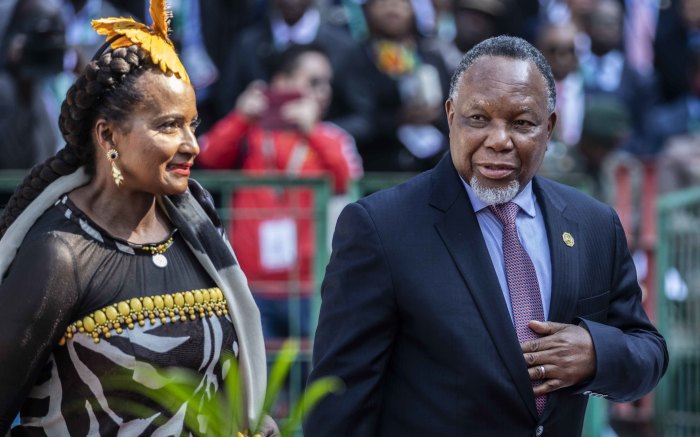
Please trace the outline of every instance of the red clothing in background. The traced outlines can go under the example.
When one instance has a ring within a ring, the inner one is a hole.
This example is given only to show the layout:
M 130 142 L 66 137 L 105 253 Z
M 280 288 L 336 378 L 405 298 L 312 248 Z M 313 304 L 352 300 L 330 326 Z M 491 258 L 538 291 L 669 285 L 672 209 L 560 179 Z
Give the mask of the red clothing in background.
M 292 189 L 257 188 L 238 190 L 233 197 L 233 220 L 229 234 L 239 262 L 253 288 L 258 292 L 286 297 L 286 281 L 300 281 L 304 295 L 313 289 L 312 265 L 315 243 L 312 212 L 313 192 L 308 189 Z M 330 123 L 318 123 L 308 135 L 292 130 L 265 130 L 239 113 L 233 111 L 200 139 L 201 152 L 197 162 L 202 168 L 217 169 L 239 169 L 252 174 L 272 173 L 305 176 L 331 175 L 335 193 L 345 193 L 349 181 L 362 175 L 362 166 L 354 141 L 345 131 Z

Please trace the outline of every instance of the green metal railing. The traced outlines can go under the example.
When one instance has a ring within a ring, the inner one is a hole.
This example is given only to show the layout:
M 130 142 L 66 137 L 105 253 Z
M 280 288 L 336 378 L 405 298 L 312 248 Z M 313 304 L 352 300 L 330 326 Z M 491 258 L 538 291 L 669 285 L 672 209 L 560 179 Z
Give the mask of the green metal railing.
M 700 187 L 663 196 L 658 202 L 658 226 L 659 244 L 657 258 L 658 321 L 659 327 L 667 342 L 670 358 L 668 372 L 657 389 L 656 400 L 656 411 L 659 418 L 659 435 L 672 436 L 700 436 Z
M 227 231 L 236 225 L 236 218 L 250 213 L 263 217 L 266 212 L 235 209 L 233 203 L 235 193 L 241 189 L 262 188 L 272 188 L 280 191 L 301 189 L 313 191 L 313 204 L 310 211 L 298 207 L 288 213 L 295 219 L 312 219 L 316 245 L 313 259 L 313 296 L 310 303 L 311 307 L 309 320 L 300 320 L 301 310 L 300 285 L 291 281 L 283 286 L 288 290 L 289 320 L 289 335 L 300 339 L 301 348 L 296 361 L 290 370 L 288 386 L 289 390 L 287 402 L 291 405 L 298 399 L 304 388 L 308 370 L 311 362 L 311 338 L 301 338 L 302 324 L 309 323 L 309 332 L 314 333 L 320 304 L 320 286 L 329 256 L 327 244 L 328 220 L 327 206 L 331 195 L 331 186 L 330 179 L 326 177 L 301 178 L 284 175 L 253 175 L 230 171 L 196 171 L 192 176 L 214 196 L 219 216 Z M 274 362 L 281 344 L 271 339 L 267 339 L 268 363 Z M 287 411 L 284 407 L 279 411 Z M 232 241 L 235 249 L 236 242 Z
M 311 303 L 310 323 L 312 336 L 315 331 L 320 304 L 320 287 L 329 257 L 328 236 L 334 225 L 328 221 L 328 208 L 331 197 L 331 187 L 330 180 L 324 177 L 303 179 L 281 175 L 251 175 L 233 171 L 195 171 L 192 176 L 214 195 L 219 215 L 227 230 L 231 229 L 231 223 L 237 213 L 233 208 L 232 202 L 233 196 L 238 190 L 251 188 L 270 187 L 282 190 L 293 188 L 302 188 L 311 190 L 314 194 L 314 202 L 310 212 L 313 216 L 315 235 L 315 252 L 313 266 L 313 279 L 314 293 Z M 407 180 L 414 175 L 405 173 L 368 173 L 361 179 L 351 184 L 348 195 L 350 200 L 354 200 L 370 193 L 396 185 Z M 599 399 L 591 399 L 584 428 L 584 436 L 599 436 L 607 423 L 607 403 Z M 308 341 L 307 345 L 302 349 L 290 375 L 290 389 L 289 398 L 290 404 L 296 400 L 303 389 L 306 376 L 305 370 L 311 367 L 301 365 L 310 362 L 310 347 L 312 342 Z M 26 174 L 26 171 L 0 171 L 0 196 L 10 194 Z M 298 332 L 297 328 L 301 321 L 297 319 L 299 300 L 292 295 L 290 302 L 290 324 L 297 327 L 289 330 Z M 592 191 L 588 179 L 573 178 L 563 178 L 564 183 L 568 182 L 586 191 Z M 273 362 L 277 354 L 274 349 L 268 351 L 268 361 Z
M 327 241 L 328 229 L 328 206 L 331 195 L 331 183 L 329 177 L 298 178 L 281 175 L 253 175 L 230 171 L 195 171 L 191 176 L 213 195 L 219 216 L 225 229 L 229 232 L 237 217 L 247 212 L 233 209 L 234 194 L 241 189 L 272 188 L 280 191 L 301 189 L 312 191 L 314 200 L 311 208 L 297 208 L 292 213 L 292 218 L 312 219 L 316 245 L 313 260 L 313 297 L 311 301 L 310 320 L 300 320 L 300 309 L 301 301 L 298 293 L 292 292 L 299 289 L 298 284 L 288 284 L 289 294 L 290 335 L 299 337 L 301 323 L 310 323 L 310 333 L 315 332 L 320 301 L 320 286 L 329 256 Z M 288 385 L 288 401 L 291 405 L 298 399 L 304 387 L 311 359 L 311 338 L 300 338 L 301 349 L 290 371 Z M 0 171 L 0 203 L 6 202 L 10 195 L 28 172 L 22 170 L 17 171 Z M 280 342 L 274 343 L 267 342 L 268 362 L 272 363 L 276 358 Z

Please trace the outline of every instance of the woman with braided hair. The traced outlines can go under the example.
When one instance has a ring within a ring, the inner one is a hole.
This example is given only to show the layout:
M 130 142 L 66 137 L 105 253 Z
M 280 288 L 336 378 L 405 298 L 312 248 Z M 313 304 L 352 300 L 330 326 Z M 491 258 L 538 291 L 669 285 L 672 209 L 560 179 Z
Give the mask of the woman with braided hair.
M 204 402 L 225 386 L 224 379 L 231 368 L 239 370 L 242 389 L 240 426 L 256 431 L 265 390 L 266 364 L 259 314 L 230 246 L 223 236 L 209 194 L 188 176 L 199 149 L 194 132 L 198 122 L 194 91 L 168 37 L 162 1 L 154 0 L 151 6 L 153 28 L 125 19 L 95 20 L 93 27 L 108 37 L 110 45 L 91 62 L 67 93 L 58 122 L 67 145 L 55 156 L 32 169 L 8 203 L 0 224 L 0 307 L 6 310 L 0 322 L 0 436 L 5 434 L 18 411 L 22 420 L 11 435 L 179 435 L 190 432 L 206 434 L 206 420 L 201 418 L 198 429 L 190 429 L 184 421 L 188 406 Z M 157 369 L 171 366 L 190 368 L 201 375 L 201 382 L 187 403 L 168 406 L 173 415 L 151 400 L 167 384 Z M 128 391 L 112 382 L 125 378 L 140 388 Z M 150 414 L 138 414 L 123 405 L 144 404 Z M 262 434 L 275 435 L 275 426 L 266 419 Z

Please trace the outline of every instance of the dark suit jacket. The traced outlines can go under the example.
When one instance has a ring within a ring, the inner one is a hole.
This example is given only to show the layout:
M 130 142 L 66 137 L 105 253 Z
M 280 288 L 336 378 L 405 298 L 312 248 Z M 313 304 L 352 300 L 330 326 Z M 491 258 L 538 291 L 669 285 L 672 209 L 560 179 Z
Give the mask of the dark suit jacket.
M 534 179 L 534 190 L 546 222 L 552 265 L 552 296 L 549 320 L 566 323 L 584 323 L 591 334 L 596 351 L 597 373 L 586 385 L 553 392 L 542 418 L 538 418 L 525 362 L 480 229 L 468 197 L 448 154 L 435 168 L 399 186 L 375 194 L 346 207 L 338 221 L 333 242 L 333 251 L 323 284 L 321 313 L 315 340 L 311 381 L 330 374 L 340 377 L 347 386 L 342 395 L 326 397 L 308 417 L 304 429 L 306 437 L 345 436 L 421 436 L 425 435 L 514 436 L 538 435 L 561 436 L 576 436 L 581 430 L 589 390 L 617 401 L 635 400 L 652 389 L 665 371 L 668 358 L 665 342 L 643 312 L 636 275 L 620 222 L 612 209 L 568 187 L 539 177 Z M 562 233 L 568 232 L 576 239 L 573 248 L 563 244 Z

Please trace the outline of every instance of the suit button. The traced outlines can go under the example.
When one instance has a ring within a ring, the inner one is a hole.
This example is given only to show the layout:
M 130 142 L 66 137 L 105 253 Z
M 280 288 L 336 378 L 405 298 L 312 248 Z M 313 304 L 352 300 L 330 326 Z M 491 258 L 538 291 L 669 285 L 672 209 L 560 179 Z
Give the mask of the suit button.
M 543 433 L 544 429 L 544 427 L 540 425 L 536 428 L 535 435 L 536 437 L 540 437 Z

